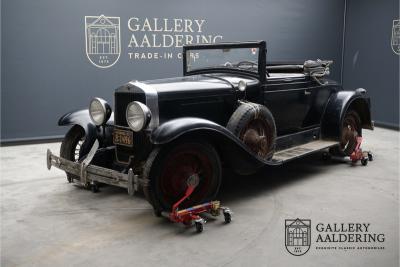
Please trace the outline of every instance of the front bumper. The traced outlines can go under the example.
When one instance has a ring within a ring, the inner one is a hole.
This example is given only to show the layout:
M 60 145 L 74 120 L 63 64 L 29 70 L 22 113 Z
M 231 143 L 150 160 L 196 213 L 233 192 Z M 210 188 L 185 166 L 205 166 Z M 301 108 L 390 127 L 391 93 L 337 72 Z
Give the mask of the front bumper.
M 145 185 L 144 180 L 140 179 L 138 175 L 134 174 L 132 169 L 129 169 L 127 174 L 123 173 L 110 169 L 90 164 L 88 161 L 76 162 L 71 161 L 55 155 L 48 149 L 46 159 L 47 157 L 47 168 L 50 170 L 52 166 L 65 171 L 73 175 L 80 177 L 80 182 L 83 186 L 89 183 L 98 182 L 108 184 L 128 189 L 127 190 L 129 195 L 134 195 L 135 192 L 139 190 L 139 187 Z

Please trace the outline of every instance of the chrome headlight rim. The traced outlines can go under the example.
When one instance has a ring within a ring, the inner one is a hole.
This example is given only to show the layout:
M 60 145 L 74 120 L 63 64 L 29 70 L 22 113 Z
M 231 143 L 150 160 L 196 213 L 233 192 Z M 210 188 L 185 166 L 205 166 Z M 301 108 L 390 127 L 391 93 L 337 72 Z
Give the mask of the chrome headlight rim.
M 111 108 L 109 104 L 104 99 L 97 97 L 96 97 L 91 100 L 89 107 L 89 114 L 92 121 L 96 126 L 100 126 L 106 123 L 110 117 L 112 112 L 111 113 Z
M 244 92 L 246 90 L 247 86 L 247 85 L 246 81 L 242 80 L 241 79 L 238 83 L 238 90 L 242 92 Z
M 138 132 L 146 128 L 149 124 L 151 119 L 151 115 L 152 115 L 150 110 L 146 105 L 142 103 L 137 101 L 133 101 L 128 104 L 126 111 L 126 120 L 130 129 L 131 129 L 135 132 Z M 133 108 L 134 110 L 131 109 Z

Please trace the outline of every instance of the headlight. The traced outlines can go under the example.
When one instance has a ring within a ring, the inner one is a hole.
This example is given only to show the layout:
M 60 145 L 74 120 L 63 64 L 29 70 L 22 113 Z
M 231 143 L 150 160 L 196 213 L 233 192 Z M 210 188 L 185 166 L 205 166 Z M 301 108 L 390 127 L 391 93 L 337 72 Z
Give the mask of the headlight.
M 129 126 L 133 131 L 138 132 L 147 126 L 151 119 L 151 113 L 148 107 L 140 102 L 134 101 L 128 105 L 126 112 L 126 119 Z
M 240 80 L 238 83 L 238 89 L 243 92 L 244 91 L 245 91 L 247 87 L 247 83 L 243 80 Z
M 100 98 L 94 98 L 90 103 L 89 109 L 89 113 L 91 118 L 95 125 L 99 126 L 107 122 L 111 115 L 111 108 L 108 103 L 104 100 Z

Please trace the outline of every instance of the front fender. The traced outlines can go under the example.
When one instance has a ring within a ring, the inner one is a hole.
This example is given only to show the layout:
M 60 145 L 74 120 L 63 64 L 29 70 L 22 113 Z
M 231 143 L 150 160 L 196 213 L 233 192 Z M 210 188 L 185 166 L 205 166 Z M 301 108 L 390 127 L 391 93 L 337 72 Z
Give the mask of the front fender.
M 80 110 L 64 114 L 59 120 L 58 123 L 59 126 L 63 126 L 78 125 L 84 129 L 85 133 L 85 141 L 83 144 L 83 148 L 85 151 L 89 151 L 91 147 L 94 143 L 96 139 L 99 139 L 100 144 L 102 145 L 108 142 L 111 138 L 111 131 L 112 127 L 106 127 L 109 126 L 113 126 L 114 123 L 113 118 L 113 113 L 106 125 L 105 137 L 102 130 L 93 123 L 90 117 L 88 108 L 83 110 Z
M 246 172 L 253 169 L 258 168 L 264 165 L 277 165 L 280 163 L 265 160 L 261 158 L 248 149 L 246 145 L 226 128 L 220 125 L 208 120 L 200 118 L 186 117 L 171 120 L 162 124 L 153 131 L 151 135 L 151 142 L 156 145 L 164 145 L 183 138 L 202 140 L 208 141 L 215 146 L 222 159 L 234 168 L 240 168 L 240 172 Z
M 165 144 L 170 142 L 178 138 L 183 135 L 196 132 L 210 132 L 220 134 L 227 138 L 232 139 L 230 140 L 235 141 L 242 142 L 234 136 L 230 131 L 220 125 L 208 120 L 200 118 L 190 117 L 185 117 L 183 118 L 174 119 L 164 123 L 158 127 L 152 132 L 151 137 L 151 142 L 154 144 Z
M 371 119 L 370 104 L 370 99 L 365 95 L 366 91 L 360 88 L 354 91 L 340 91 L 332 95 L 329 100 L 326 107 L 321 123 L 321 134 L 324 139 L 328 139 L 339 140 L 341 135 L 342 123 L 347 110 L 352 109 L 356 111 L 359 115 L 361 120 L 362 128 L 369 129 L 373 130 L 373 123 Z

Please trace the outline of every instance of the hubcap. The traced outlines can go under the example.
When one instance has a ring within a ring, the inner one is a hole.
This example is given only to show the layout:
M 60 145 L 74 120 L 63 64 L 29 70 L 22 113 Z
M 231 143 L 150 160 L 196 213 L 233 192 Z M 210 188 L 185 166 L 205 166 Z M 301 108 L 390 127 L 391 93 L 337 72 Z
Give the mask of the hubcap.
M 341 146 L 344 150 L 348 148 L 349 146 L 350 145 L 355 142 L 358 135 L 358 133 L 356 129 L 356 124 L 353 118 L 351 117 L 346 117 L 344 121 L 341 138 Z
M 260 119 L 256 119 L 251 121 L 248 125 L 243 131 L 241 135 L 241 140 L 255 153 L 259 156 L 263 158 L 267 156 L 270 151 L 269 147 L 271 142 L 270 138 L 272 137 L 271 131 L 268 126 L 267 123 Z

